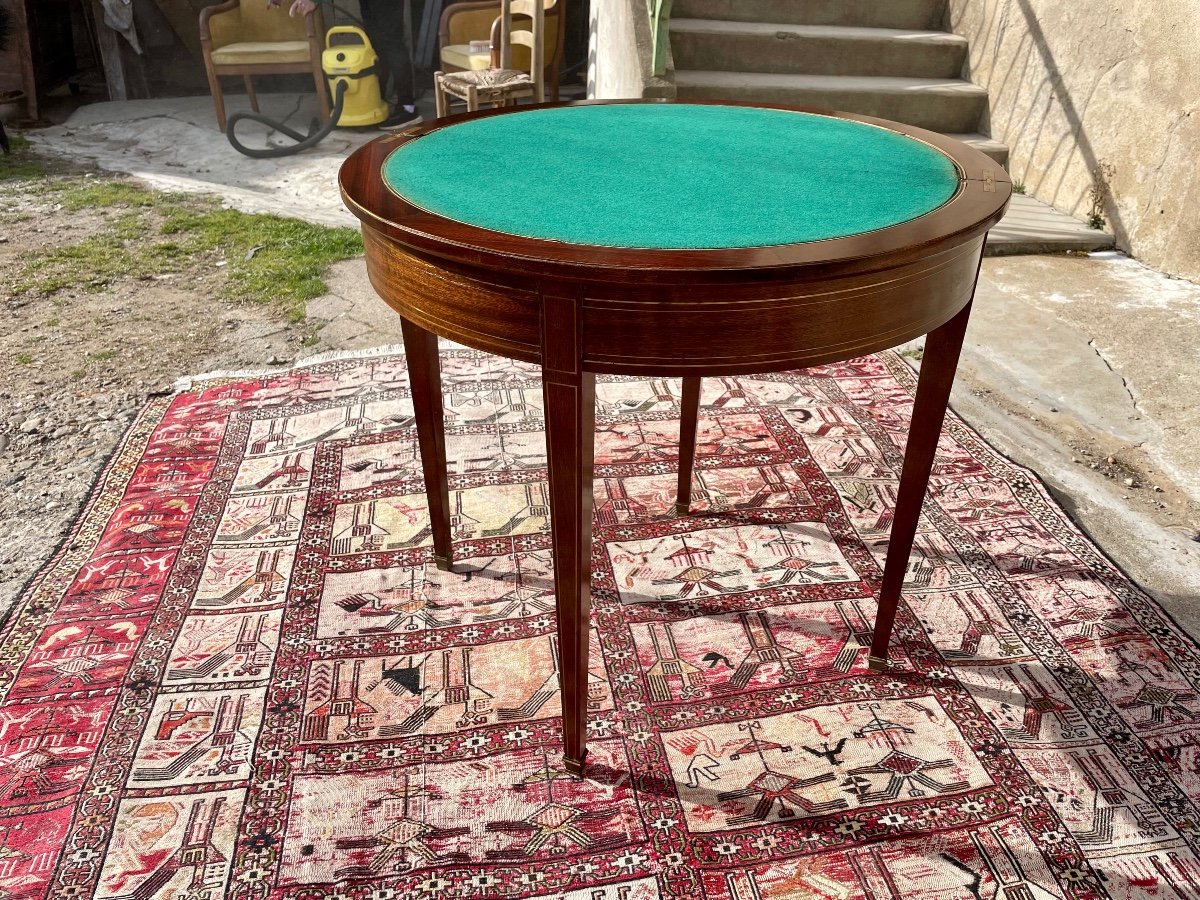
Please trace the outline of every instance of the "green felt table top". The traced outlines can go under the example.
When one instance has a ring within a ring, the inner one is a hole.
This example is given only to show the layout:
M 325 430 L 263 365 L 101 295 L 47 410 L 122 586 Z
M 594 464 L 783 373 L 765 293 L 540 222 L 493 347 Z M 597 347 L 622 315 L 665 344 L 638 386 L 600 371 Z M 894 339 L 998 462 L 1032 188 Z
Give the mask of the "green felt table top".
M 917 218 L 943 205 L 958 189 L 958 171 L 949 157 L 928 144 L 884 128 L 827 116 L 761 108 L 690 104 L 617 104 L 530 109 L 467 121 L 431 132 L 399 146 L 384 162 L 382 175 L 389 188 L 412 204 L 440 216 L 508 234 L 580 244 L 627 248 L 682 249 L 745 248 L 816 241 L 869 232 Z

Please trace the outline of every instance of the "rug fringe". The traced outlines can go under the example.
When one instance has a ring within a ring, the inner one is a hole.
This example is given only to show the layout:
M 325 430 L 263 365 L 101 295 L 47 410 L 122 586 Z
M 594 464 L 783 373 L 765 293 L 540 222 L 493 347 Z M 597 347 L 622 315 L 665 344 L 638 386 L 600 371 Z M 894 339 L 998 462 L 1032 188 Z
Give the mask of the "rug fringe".
M 238 370 L 214 370 L 199 374 L 181 376 L 173 383 L 173 393 L 178 394 L 190 391 L 199 383 L 217 380 L 245 378 L 255 378 L 273 375 L 281 375 L 294 370 L 311 367 L 333 361 L 366 358 L 390 355 L 404 355 L 404 347 L 396 343 L 376 347 L 351 350 L 330 350 L 304 357 L 286 365 Z

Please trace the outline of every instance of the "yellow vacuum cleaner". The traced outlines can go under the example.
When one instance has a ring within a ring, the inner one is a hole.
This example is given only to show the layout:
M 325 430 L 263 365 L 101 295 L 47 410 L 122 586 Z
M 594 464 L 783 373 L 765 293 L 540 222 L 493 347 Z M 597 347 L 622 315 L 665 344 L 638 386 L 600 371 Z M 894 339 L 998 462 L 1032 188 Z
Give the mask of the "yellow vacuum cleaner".
M 378 58 L 364 30 L 353 26 L 337 26 L 328 30 L 321 63 L 334 102 L 329 122 L 322 126 L 314 119 L 306 135 L 256 113 L 240 112 L 228 117 L 226 136 L 233 147 L 245 155 L 256 158 L 272 158 L 293 154 L 316 145 L 336 127 L 359 127 L 376 125 L 388 117 L 388 107 L 381 94 L 377 68 Z M 295 144 L 280 147 L 250 148 L 240 143 L 235 136 L 236 124 L 245 119 L 257 121 L 293 139 Z M 334 43 L 334 38 L 341 35 L 357 37 L 357 43 Z
M 343 85 L 345 92 L 342 105 L 334 110 L 333 118 L 339 127 L 356 127 L 376 125 L 388 117 L 388 105 L 382 98 L 377 70 L 378 58 L 364 30 L 353 26 L 337 26 L 328 30 L 326 37 L 326 48 L 322 54 L 322 68 L 328 80 L 331 96 L 338 97 Z M 349 35 L 358 37 L 358 44 L 333 44 L 334 35 Z

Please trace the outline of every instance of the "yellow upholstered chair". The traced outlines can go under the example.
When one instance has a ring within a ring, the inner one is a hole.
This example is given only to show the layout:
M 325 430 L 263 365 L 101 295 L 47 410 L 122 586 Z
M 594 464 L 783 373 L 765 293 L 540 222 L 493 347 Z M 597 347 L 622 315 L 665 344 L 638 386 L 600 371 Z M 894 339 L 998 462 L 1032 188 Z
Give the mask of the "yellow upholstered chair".
M 288 2 L 269 8 L 266 0 L 228 0 L 221 4 L 204 8 L 199 19 L 202 53 L 219 127 L 225 129 L 226 119 L 220 76 L 242 76 L 252 109 L 259 111 L 252 81 L 254 75 L 312 73 L 323 117 L 329 119 L 330 105 L 321 60 L 324 43 L 324 25 L 319 9 L 305 17 L 288 16 Z
M 468 0 L 448 5 L 442 12 L 439 29 L 440 68 L 443 73 L 500 68 L 500 7 L 500 0 Z M 559 96 L 559 75 L 562 65 L 565 37 L 565 0 L 544 0 L 545 21 L 544 38 L 544 80 L 550 100 L 557 101 Z M 529 50 L 521 45 L 513 48 L 513 67 L 527 72 L 530 67 Z M 490 41 L 492 50 L 471 51 L 472 41 L 481 42 Z

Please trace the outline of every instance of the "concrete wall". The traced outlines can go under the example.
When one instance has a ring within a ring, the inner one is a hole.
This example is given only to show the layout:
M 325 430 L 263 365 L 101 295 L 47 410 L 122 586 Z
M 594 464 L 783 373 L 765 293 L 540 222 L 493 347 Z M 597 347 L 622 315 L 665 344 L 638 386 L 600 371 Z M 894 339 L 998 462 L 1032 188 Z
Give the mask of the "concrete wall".
M 668 64 L 668 77 L 656 77 L 653 73 L 653 46 L 647 0 L 591 0 L 590 9 L 587 96 L 594 99 L 674 98 L 675 91 Z
M 989 89 L 991 134 L 1010 145 L 1013 182 L 1023 182 L 1028 193 L 1085 219 L 1090 211 L 1089 189 L 1097 166 L 1111 166 L 1111 199 L 1103 213 L 1121 248 L 1161 271 L 1200 281 L 1200 63 L 1200 0 L 948 0 L 948 25 L 971 41 L 967 77 Z

